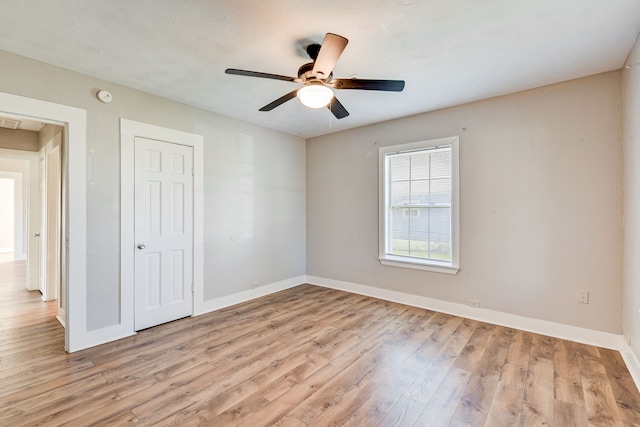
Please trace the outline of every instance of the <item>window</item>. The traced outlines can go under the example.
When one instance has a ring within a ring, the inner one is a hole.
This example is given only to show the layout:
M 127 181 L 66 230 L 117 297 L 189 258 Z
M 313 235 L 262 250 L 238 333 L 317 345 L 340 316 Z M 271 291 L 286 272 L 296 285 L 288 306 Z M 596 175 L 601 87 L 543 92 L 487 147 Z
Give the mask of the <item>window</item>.
M 455 274 L 459 269 L 458 160 L 458 136 L 380 148 L 380 262 L 385 265 L 420 269 Z

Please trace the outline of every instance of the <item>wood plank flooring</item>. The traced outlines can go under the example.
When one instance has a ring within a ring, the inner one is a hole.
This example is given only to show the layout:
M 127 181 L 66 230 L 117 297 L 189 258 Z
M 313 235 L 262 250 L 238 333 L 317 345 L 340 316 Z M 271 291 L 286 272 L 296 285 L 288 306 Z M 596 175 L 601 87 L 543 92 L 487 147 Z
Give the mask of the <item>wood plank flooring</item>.
M 55 303 L 43 303 L 38 292 L 24 291 L 24 262 L 0 262 L 0 426 L 121 426 L 135 424 L 146 426 L 279 426 L 284 427 L 333 426 L 640 426 L 640 396 L 618 352 L 612 351 L 334 290 L 305 285 L 199 317 L 183 319 L 140 332 L 136 336 L 72 354 L 63 352 L 63 330 L 55 318 Z

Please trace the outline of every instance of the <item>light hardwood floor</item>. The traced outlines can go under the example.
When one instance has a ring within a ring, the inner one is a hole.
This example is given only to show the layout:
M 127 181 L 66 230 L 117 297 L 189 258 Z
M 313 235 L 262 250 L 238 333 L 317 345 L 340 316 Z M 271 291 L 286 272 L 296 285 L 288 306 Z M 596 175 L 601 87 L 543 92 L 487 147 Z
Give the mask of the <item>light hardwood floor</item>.
M 621 358 L 617 352 L 343 292 L 305 285 L 209 314 L 176 321 L 140 332 L 136 336 L 72 354 L 63 352 L 63 329 L 55 319 L 55 304 L 42 303 L 37 292 L 24 291 L 24 262 L 0 262 L 0 426 L 66 425 L 73 426 L 134 424 L 160 426 L 316 426 L 337 425 L 360 426 L 579 426 L 640 425 L 640 396 Z

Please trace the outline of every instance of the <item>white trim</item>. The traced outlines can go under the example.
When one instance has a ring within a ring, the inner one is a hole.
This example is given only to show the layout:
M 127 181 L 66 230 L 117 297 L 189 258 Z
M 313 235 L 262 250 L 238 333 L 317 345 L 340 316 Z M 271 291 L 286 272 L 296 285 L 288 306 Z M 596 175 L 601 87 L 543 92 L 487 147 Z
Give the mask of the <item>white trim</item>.
M 90 331 L 82 343 L 82 348 L 76 350 L 86 349 L 121 339 L 135 334 L 135 332 L 124 330 L 121 324 L 118 324 Z
M 307 283 L 325 287 L 373 297 L 412 306 L 436 311 L 507 327 L 606 348 L 620 351 L 622 344 L 622 336 L 614 334 L 588 329 L 537 319 L 485 309 L 426 297 L 359 284 L 312 276 L 307 276 Z
M 35 118 L 48 123 L 53 123 L 65 126 L 65 146 L 64 155 L 65 159 L 68 197 L 67 202 L 68 206 L 66 218 L 67 223 L 68 259 L 67 292 L 65 293 L 66 307 L 65 349 L 69 352 L 85 348 L 84 342 L 88 340 L 91 333 L 87 330 L 86 291 L 86 225 L 87 221 L 86 198 L 86 110 L 31 98 L 0 92 L 0 113 L 15 117 Z
M 623 340 L 622 348 L 620 352 L 623 359 L 635 383 L 637 388 L 640 389 L 640 362 L 637 357 L 632 348 Z
M 204 293 L 203 267 L 204 263 L 204 212 L 203 177 L 204 173 L 203 136 L 125 119 L 120 119 L 121 131 L 121 240 L 120 244 L 121 258 L 121 290 L 120 309 L 121 315 L 120 324 L 114 330 L 114 336 L 120 335 L 125 336 L 134 334 L 134 217 L 134 145 L 135 137 L 141 137 L 174 143 L 193 147 L 194 170 L 193 191 L 194 218 L 193 229 L 193 314 L 200 312 Z
M 64 321 L 65 321 L 64 317 L 60 315 L 60 313 L 59 312 L 56 316 L 56 318 L 63 327 L 65 327 L 65 325 Z
M 459 136 L 447 137 L 397 145 L 380 147 L 379 152 L 379 252 L 378 258 L 381 264 L 394 267 L 416 269 L 449 274 L 457 274 L 460 268 L 460 237 L 459 192 Z M 451 145 L 451 154 L 452 168 L 451 173 L 452 189 L 451 212 L 451 229 L 452 259 L 450 264 L 435 261 L 414 259 L 408 257 L 396 256 L 388 254 L 387 241 L 389 222 L 387 212 L 389 193 L 388 185 L 389 181 L 389 171 L 387 165 L 387 155 L 399 153 L 409 153 L 415 151 Z
M 456 275 L 460 269 L 458 267 L 444 264 L 445 265 L 439 265 L 434 262 L 426 263 L 420 261 L 412 262 L 409 258 L 397 257 L 386 255 L 388 256 L 378 258 L 380 263 L 387 266 L 416 269 L 426 271 Z
M 300 276 L 288 279 L 257 287 L 257 288 L 241 292 L 226 296 L 204 301 L 200 304 L 199 309 L 194 315 L 200 315 L 234 305 L 249 301 L 261 297 L 288 289 L 301 285 L 306 283 L 306 276 Z

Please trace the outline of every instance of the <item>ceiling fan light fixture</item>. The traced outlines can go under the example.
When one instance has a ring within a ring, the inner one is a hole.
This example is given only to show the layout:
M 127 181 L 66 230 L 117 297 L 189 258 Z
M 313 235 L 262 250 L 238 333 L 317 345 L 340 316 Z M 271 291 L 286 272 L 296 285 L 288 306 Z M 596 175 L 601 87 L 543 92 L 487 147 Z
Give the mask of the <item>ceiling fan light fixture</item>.
M 301 88 L 297 92 L 297 97 L 299 98 L 303 105 L 314 109 L 326 107 L 334 96 L 333 91 L 328 87 L 323 84 L 318 82 L 319 83 L 311 83 Z

